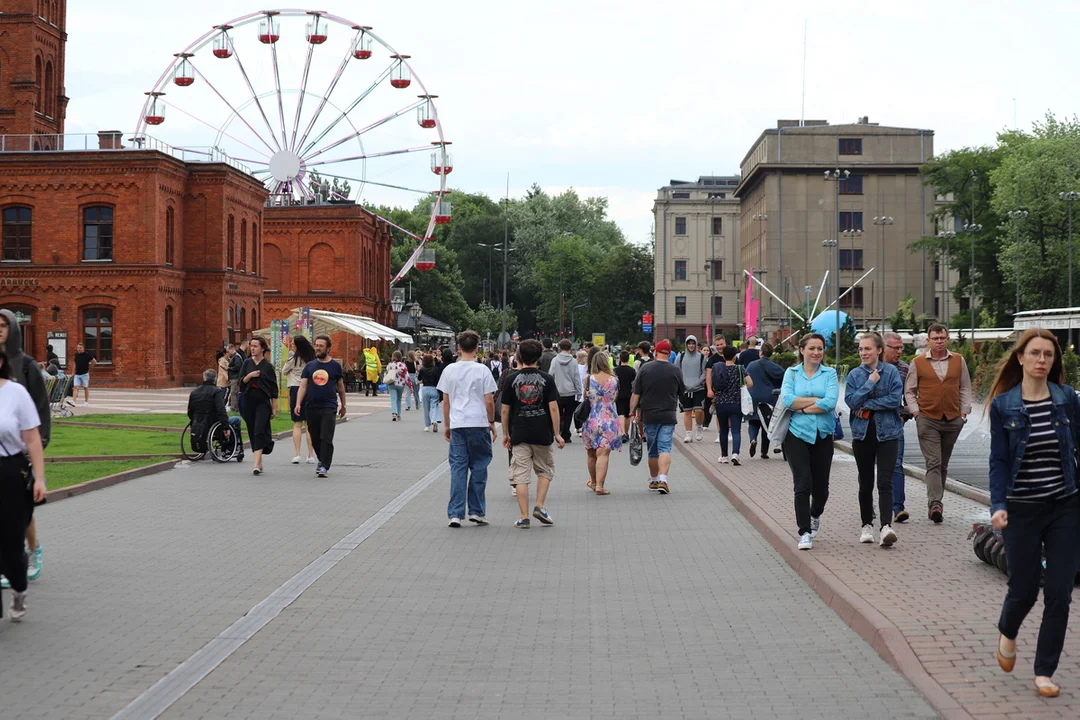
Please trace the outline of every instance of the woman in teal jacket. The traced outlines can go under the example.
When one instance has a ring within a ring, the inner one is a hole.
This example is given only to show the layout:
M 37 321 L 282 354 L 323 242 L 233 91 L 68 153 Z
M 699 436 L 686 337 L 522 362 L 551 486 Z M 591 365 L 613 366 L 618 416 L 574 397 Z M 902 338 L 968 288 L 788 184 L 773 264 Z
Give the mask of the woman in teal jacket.
M 813 539 L 821 531 L 821 519 L 828 496 L 836 419 L 834 413 L 838 399 L 839 389 L 836 371 L 823 365 L 825 344 L 824 337 L 817 333 L 808 333 L 801 338 L 799 345 L 800 364 L 785 372 L 781 390 L 780 403 L 791 410 L 789 429 L 783 443 L 784 451 L 794 479 L 794 504 L 799 537 L 798 549 L 807 551 L 813 547 Z

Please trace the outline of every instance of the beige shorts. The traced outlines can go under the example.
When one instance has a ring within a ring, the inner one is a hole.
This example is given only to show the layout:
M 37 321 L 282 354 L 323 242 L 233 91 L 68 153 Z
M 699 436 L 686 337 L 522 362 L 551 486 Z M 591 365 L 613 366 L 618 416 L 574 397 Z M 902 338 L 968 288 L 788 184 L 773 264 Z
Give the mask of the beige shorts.
M 533 472 L 538 477 L 543 477 L 554 480 L 554 461 L 553 446 L 549 446 L 526 444 L 513 445 L 512 452 L 512 460 L 510 470 L 510 483 L 513 485 L 530 484 Z

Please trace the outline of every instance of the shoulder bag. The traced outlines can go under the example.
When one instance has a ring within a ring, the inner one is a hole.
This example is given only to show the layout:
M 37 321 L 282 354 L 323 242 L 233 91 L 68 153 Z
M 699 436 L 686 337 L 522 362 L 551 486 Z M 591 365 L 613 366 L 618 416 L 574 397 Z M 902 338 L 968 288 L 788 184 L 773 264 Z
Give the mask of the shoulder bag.
M 771 444 L 782 444 L 788 433 L 792 411 L 789 407 L 785 406 L 782 402 L 778 402 L 775 408 L 767 430 L 767 435 Z
M 583 399 L 575 409 L 573 418 L 578 425 L 583 425 L 589 417 L 591 412 L 591 404 L 588 397 L 587 389 L 591 380 L 591 375 L 587 375 L 585 379 L 585 389 L 583 392 Z
M 753 403 L 749 388 L 745 385 L 744 369 L 740 366 L 735 366 L 739 368 L 740 382 L 740 392 L 741 412 L 743 416 L 748 418 L 753 416 Z

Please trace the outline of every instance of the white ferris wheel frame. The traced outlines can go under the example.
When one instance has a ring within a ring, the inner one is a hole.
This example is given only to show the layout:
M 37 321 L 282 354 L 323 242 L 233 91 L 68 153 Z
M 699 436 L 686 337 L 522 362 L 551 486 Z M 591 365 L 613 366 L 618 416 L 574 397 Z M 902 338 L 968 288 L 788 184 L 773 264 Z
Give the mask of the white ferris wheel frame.
M 275 162 L 292 164 L 297 159 L 286 156 L 261 101 L 269 94 L 255 91 L 232 41 L 232 31 L 259 21 L 290 17 L 316 18 L 345 27 L 356 33 L 350 48 L 325 92 L 299 143 L 296 139 L 304 96 L 312 94 L 307 88 L 311 60 L 316 44 L 310 42 L 300 89 L 281 88 L 276 42 L 267 43 L 273 61 L 275 84 L 272 94 L 277 97 L 282 140 L 289 144 L 282 98 L 283 92 L 298 92 L 300 96 L 292 131 L 294 147 L 304 146 L 301 153 L 308 153 L 342 120 L 352 126 L 353 134 L 298 160 L 312 160 L 325 152 L 355 139 L 361 143 L 361 155 L 342 159 L 337 162 L 367 159 L 434 149 L 440 156 L 441 168 L 453 167 L 448 161 L 447 146 L 435 99 L 408 61 L 410 56 L 401 54 L 367 26 L 326 12 L 291 8 L 252 12 L 217 25 L 176 54 L 147 95 L 136 128 L 135 137 L 145 137 L 148 125 L 147 114 L 155 100 L 188 115 L 217 131 L 217 142 L 234 119 L 239 119 L 273 154 L 270 164 L 256 161 L 269 167 Z M 361 138 L 362 133 L 413 111 L 427 103 L 430 110 L 438 140 L 422 146 L 369 154 L 364 153 Z M 184 60 L 232 112 L 222 127 L 217 127 L 192 115 L 177 105 L 161 100 L 178 67 Z M 362 36 L 369 37 L 385 49 L 393 61 L 364 92 L 342 111 L 329 100 L 346 67 L 353 61 L 352 49 Z M 387 80 L 399 64 L 407 70 L 422 92 L 419 100 L 386 117 L 357 130 L 348 115 L 380 84 Z M 234 104 L 224 97 L 195 66 L 193 56 L 223 34 L 229 38 L 230 56 L 235 61 L 252 95 L 242 103 Z M 420 237 L 383 217 L 376 215 L 378 219 L 418 241 L 418 247 L 390 282 L 392 288 L 413 268 L 433 233 L 442 198 L 446 195 L 446 172 L 435 173 L 440 187 L 434 191 L 425 191 L 367 180 L 366 175 L 358 182 L 413 192 L 431 194 L 435 199 L 424 236 Z M 257 105 L 276 148 L 267 143 L 263 135 L 252 127 L 237 108 Z M 307 138 L 320 115 L 328 106 L 338 113 L 337 119 L 310 142 Z M 304 163 L 304 167 L 322 166 L 325 162 Z M 295 185 L 302 192 L 309 192 L 301 181 Z M 339 177 L 329 173 L 320 173 L 327 177 Z

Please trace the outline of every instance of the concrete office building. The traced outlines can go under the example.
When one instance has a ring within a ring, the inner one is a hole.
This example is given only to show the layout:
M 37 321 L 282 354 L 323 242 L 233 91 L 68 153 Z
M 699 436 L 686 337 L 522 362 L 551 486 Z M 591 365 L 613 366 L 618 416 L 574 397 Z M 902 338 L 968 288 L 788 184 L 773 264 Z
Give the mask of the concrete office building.
M 654 341 L 666 338 L 681 344 L 687 335 L 694 334 L 701 343 L 719 331 L 738 338 L 741 318 L 738 276 L 741 272 L 737 253 L 739 233 L 739 202 L 734 195 L 740 179 L 736 176 L 702 176 L 695 182 L 673 180 L 659 190 L 654 205 L 655 248 Z
M 937 231 L 929 217 L 935 207 L 934 189 L 924 186 L 918 169 L 933 156 L 933 130 L 880 126 L 863 117 L 853 124 L 830 125 L 825 121 L 778 121 L 777 127 L 765 130 L 742 160 L 740 184 L 734 193 L 740 202 L 738 268 L 754 267 L 764 283 L 788 304 L 805 315 L 805 307 L 812 306 L 827 270 L 832 269 L 818 312 L 851 286 L 856 288 L 842 301 L 841 309 L 851 314 L 858 327 L 878 326 L 883 316 L 895 313 L 899 300 L 910 292 L 916 299 L 915 311 L 936 318 L 934 260 L 908 248 L 913 241 Z M 761 307 L 762 331 L 775 331 L 798 324 L 781 304 L 765 295 Z M 826 172 L 840 170 L 840 179 L 825 180 Z M 890 224 L 875 224 L 875 217 L 892 219 Z M 873 267 L 874 271 L 856 285 L 858 278 Z M 837 241 L 838 246 L 823 247 L 825 240 Z

